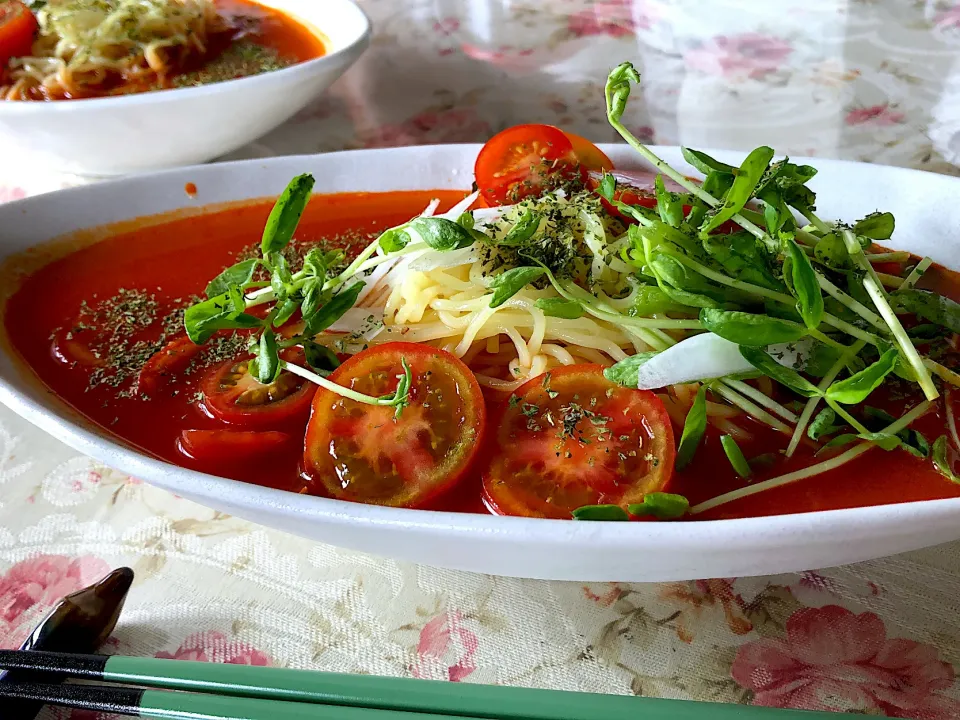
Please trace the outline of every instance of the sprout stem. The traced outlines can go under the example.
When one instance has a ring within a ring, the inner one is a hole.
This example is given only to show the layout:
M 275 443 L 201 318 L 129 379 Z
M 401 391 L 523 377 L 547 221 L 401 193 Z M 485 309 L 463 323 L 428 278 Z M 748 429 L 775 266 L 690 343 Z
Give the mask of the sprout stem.
M 814 396 L 808 400 L 801 414 L 793 435 L 786 451 L 786 457 L 791 457 L 796 450 L 822 396 Z M 859 340 L 846 350 L 828 371 L 817 386 L 821 393 L 825 393 L 850 358 L 856 356 L 864 348 L 865 341 Z
M 793 472 L 723 494 L 690 508 L 690 514 L 698 514 L 739 499 L 827 472 L 845 464 L 874 447 L 872 442 L 863 442 L 831 459 Z M 894 435 L 903 430 L 928 411 L 932 406 L 931 401 L 924 401 L 893 423 L 881 431 L 884 433 Z

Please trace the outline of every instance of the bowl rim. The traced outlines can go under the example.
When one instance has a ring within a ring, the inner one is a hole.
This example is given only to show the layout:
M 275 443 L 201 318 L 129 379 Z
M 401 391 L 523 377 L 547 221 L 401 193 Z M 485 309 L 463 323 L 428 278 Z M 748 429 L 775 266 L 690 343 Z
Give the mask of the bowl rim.
M 558 549 L 573 543 L 588 543 L 596 550 L 641 544 L 648 549 L 695 551 L 712 542 L 722 542 L 727 549 L 752 550 L 775 534 L 778 546 L 795 541 L 807 545 L 832 545 L 839 526 L 846 528 L 846 540 L 915 534 L 916 519 L 933 522 L 960 517 L 960 497 L 754 517 L 650 523 L 592 523 L 435 510 L 383 507 L 290 492 L 191 470 L 154 457 L 128 446 L 104 428 L 93 430 L 48 409 L 31 396 L 31 380 L 46 388 L 5 339 L 0 345 L 0 352 L 15 366 L 16 378 L 0 372 L 0 402 L 44 431 L 89 456 L 167 490 L 204 503 L 202 498 L 221 497 L 236 508 L 266 508 L 295 520 L 345 526 L 403 529 L 436 538 L 482 535 Z M 477 154 L 481 144 L 436 145 L 361 149 L 309 155 L 284 156 L 183 167 L 58 191 L 55 195 L 81 195 L 94 187 L 108 193 L 121 185 L 136 186 L 188 174 L 195 182 L 202 175 L 235 172 L 249 167 L 306 163 L 333 156 L 358 159 L 388 154 L 413 156 L 439 150 Z M 866 166 L 873 172 L 932 177 L 960 188 L 960 178 L 909 168 L 881 166 L 846 160 L 794 157 L 793 161 L 816 163 L 821 170 L 838 171 Z M 44 195 L 11 202 L 5 212 L 43 200 Z M 744 156 L 741 151 L 706 151 L 724 161 Z M 627 149 L 625 145 L 604 143 L 599 146 L 612 157 Z M 678 152 L 677 146 L 649 146 L 657 154 Z M 71 405 L 57 399 L 65 413 L 79 414 Z
M 278 70 L 190 87 L 165 89 L 114 96 L 71 99 L 67 101 L 46 102 L 38 101 L 0 101 L 0 116 L 27 116 L 35 114 L 76 111 L 107 111 L 127 107 L 182 101 L 244 90 L 255 91 L 261 85 L 293 79 L 300 75 L 309 75 L 329 65 L 342 62 L 358 49 L 367 46 L 372 35 L 373 25 L 367 13 L 353 0 L 324 0 L 325 8 L 338 2 L 342 10 L 354 13 L 360 24 L 359 33 L 342 43 L 333 43 L 330 33 L 298 14 L 289 13 L 293 19 L 302 24 L 322 42 L 328 51 L 322 55 Z M 287 13 L 285 9 L 269 3 L 262 3 L 268 7 Z

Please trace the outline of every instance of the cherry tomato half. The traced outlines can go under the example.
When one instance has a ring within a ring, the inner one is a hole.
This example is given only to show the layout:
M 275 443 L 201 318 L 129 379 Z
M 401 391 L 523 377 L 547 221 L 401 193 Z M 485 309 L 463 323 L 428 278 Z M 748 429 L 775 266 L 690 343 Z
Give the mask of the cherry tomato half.
M 187 429 L 182 431 L 177 444 L 181 453 L 203 465 L 212 467 L 243 464 L 265 455 L 278 453 L 293 446 L 294 440 L 292 436 L 286 433 L 274 431 L 252 431 Z
M 475 164 L 475 178 L 483 198 L 492 205 L 513 204 L 531 195 L 538 195 L 553 184 L 574 178 L 582 173 L 570 139 L 558 128 L 548 125 L 527 124 L 511 127 L 493 136 L 481 149 Z
M 528 382 L 516 390 L 501 409 L 496 433 L 488 439 L 490 462 L 483 474 L 484 501 L 497 514 L 569 519 L 572 511 L 584 505 L 617 504 L 625 509 L 629 504 L 641 502 L 645 494 L 666 489 L 672 474 L 675 452 L 671 421 L 661 401 L 651 392 L 620 387 L 605 379 L 600 365 L 576 365 L 556 369 Z
M 466 473 L 478 451 L 485 424 L 484 402 L 477 379 L 459 359 L 444 351 L 416 343 L 394 342 L 364 350 L 345 362 L 329 377 L 333 382 L 374 397 L 393 393 L 403 372 L 400 359 L 404 358 L 413 372 L 409 403 L 396 419 L 394 408 L 360 403 L 325 389 L 318 390 L 313 402 L 313 412 L 306 433 L 304 466 L 320 493 L 334 498 L 395 507 L 419 507 L 454 486 Z
M 296 423 L 305 423 L 309 415 L 311 402 L 317 386 L 288 371 L 282 371 L 275 382 L 266 385 L 259 382 L 248 370 L 249 359 L 224 362 L 211 368 L 199 384 L 203 394 L 202 406 L 210 415 L 227 423 L 248 427 L 278 427 Z
M 194 344 L 187 336 L 183 335 L 172 340 L 148 359 L 141 369 L 138 381 L 138 391 L 140 395 L 148 397 L 154 395 L 159 391 L 172 379 L 180 375 L 185 371 L 192 361 L 202 350 L 202 346 Z
M 28 6 L 18 0 L 6 0 L 0 3 L 0 75 L 11 58 L 28 55 L 31 53 L 34 37 L 38 27 L 37 21 Z
M 575 155 L 582 166 L 593 171 L 611 171 L 614 167 L 613 163 L 608 156 L 593 143 L 585 138 L 570 132 L 564 131 L 564 133 L 570 141 Z

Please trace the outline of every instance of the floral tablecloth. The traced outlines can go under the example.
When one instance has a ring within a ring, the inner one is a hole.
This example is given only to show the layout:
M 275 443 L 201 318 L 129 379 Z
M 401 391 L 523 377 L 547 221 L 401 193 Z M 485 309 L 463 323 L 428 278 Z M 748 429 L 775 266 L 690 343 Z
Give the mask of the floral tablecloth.
M 937 720 L 960 717 L 960 544 L 844 568 L 754 579 L 729 578 L 654 585 L 552 583 L 473 575 L 393 562 L 306 541 L 213 512 L 101 466 L 0 408 L 0 646 L 16 646 L 55 600 L 122 564 L 134 567 L 138 579 L 107 652 L 480 682 L 724 701 Z M 418 143 L 479 141 L 516 122 L 553 122 L 599 141 L 614 139 L 603 121 L 601 87 L 609 66 L 630 58 L 644 71 L 643 102 L 630 107 L 632 127 L 649 142 L 743 149 L 763 142 L 789 153 L 859 159 L 957 174 L 960 161 L 960 3 L 952 0 L 454 0 L 365 0 L 377 30 L 370 51 L 331 91 L 282 128 L 232 158 Z M 0 202 L 85 181 L 36 169 L 4 166 L 0 159 Z

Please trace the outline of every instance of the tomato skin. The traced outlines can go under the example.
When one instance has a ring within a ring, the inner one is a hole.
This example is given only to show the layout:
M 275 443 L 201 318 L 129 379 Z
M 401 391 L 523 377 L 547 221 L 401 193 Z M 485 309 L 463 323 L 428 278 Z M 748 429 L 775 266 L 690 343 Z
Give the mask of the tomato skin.
M 656 198 L 654 192 L 654 185 L 655 173 L 648 173 L 616 171 L 611 173 L 617 181 L 617 187 L 613 198 L 629 205 L 651 208 L 656 207 Z M 589 171 L 587 184 L 590 189 L 597 190 L 606 172 Z M 624 215 L 614 206 L 603 197 L 601 201 L 607 211 L 629 222 L 634 222 L 631 218 Z
M 196 429 L 182 430 L 177 443 L 178 450 L 188 458 L 204 466 L 238 465 L 263 456 L 277 454 L 293 447 L 294 437 L 284 432 L 272 431 L 206 430 Z
M 247 371 L 245 361 L 230 360 L 219 364 L 210 369 L 201 381 L 200 386 L 203 396 L 201 406 L 210 416 L 229 424 L 249 428 L 279 428 L 296 425 L 303 427 L 309 417 L 311 402 L 317 386 L 286 371 L 282 371 L 277 381 L 271 386 L 260 385 Z
M 582 166 L 590 171 L 597 171 L 608 172 L 614 169 L 614 165 L 608 156 L 593 143 L 585 138 L 570 132 L 563 131 L 566 136 L 570 141 L 575 155 Z
M 551 125 L 526 124 L 514 126 L 495 135 L 487 141 L 478 155 L 474 169 L 476 182 L 484 199 L 491 205 L 513 204 L 526 197 L 538 195 L 552 182 L 582 177 L 582 170 L 573 149 L 572 143 L 562 131 Z
M 187 336 L 183 335 L 172 340 L 159 351 L 150 357 L 140 370 L 137 387 L 139 395 L 148 396 L 154 395 L 174 377 L 183 373 L 198 354 L 202 351 L 202 347 L 193 343 Z
M 453 488 L 468 473 L 481 447 L 487 417 L 480 387 L 472 372 L 454 355 L 420 343 L 394 342 L 368 348 L 347 360 L 330 377 L 332 382 L 375 396 L 392 393 L 401 374 L 400 357 L 406 360 L 412 371 L 410 402 L 397 419 L 392 407 L 376 407 L 349 400 L 323 387 L 316 393 L 305 442 L 304 469 L 315 492 L 332 498 L 397 507 L 423 507 Z
M 4 69 L 11 58 L 30 55 L 35 35 L 38 28 L 37 20 L 27 5 L 17 0 L 6 0 L 0 3 L 0 78 Z
M 482 474 L 484 503 L 495 514 L 562 519 L 570 519 L 572 510 L 590 504 L 617 504 L 626 509 L 629 504 L 641 502 L 646 493 L 668 489 L 672 476 L 675 453 L 672 425 L 662 402 L 651 392 L 618 387 L 604 378 L 600 365 L 577 365 L 558 368 L 525 383 L 498 409 L 496 431 L 489 433 L 485 455 L 490 459 Z

